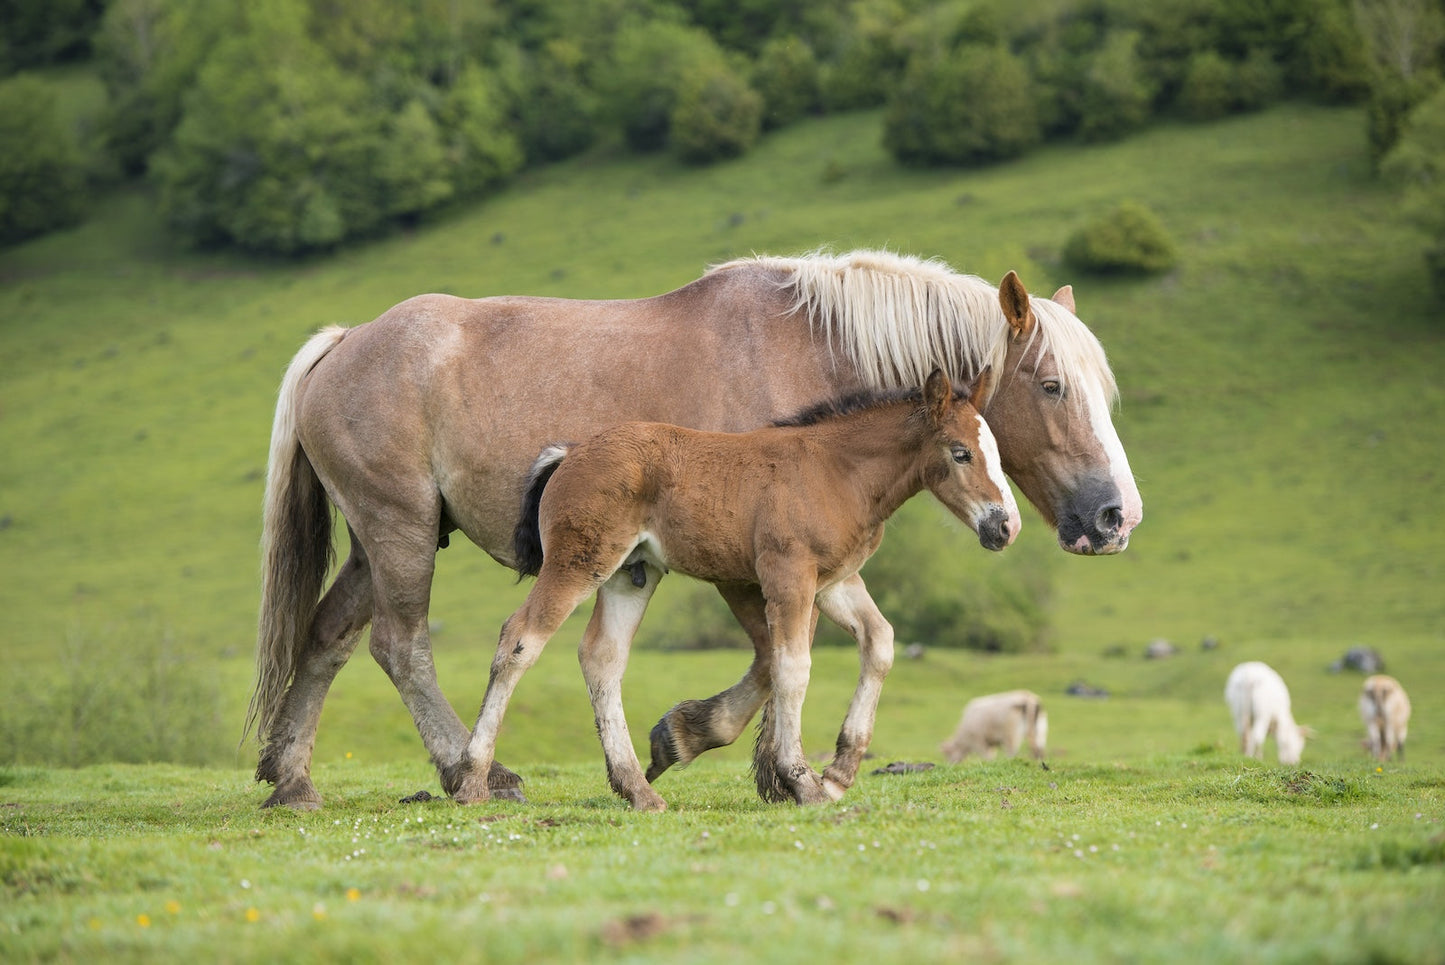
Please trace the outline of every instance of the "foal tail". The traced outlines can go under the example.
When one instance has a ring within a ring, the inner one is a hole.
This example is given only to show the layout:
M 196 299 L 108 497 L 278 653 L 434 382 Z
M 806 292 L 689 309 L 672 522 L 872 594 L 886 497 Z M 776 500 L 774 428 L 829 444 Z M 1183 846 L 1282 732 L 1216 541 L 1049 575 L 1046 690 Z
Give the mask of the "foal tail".
M 286 686 L 291 679 L 332 559 L 330 506 L 326 494 L 299 441 L 296 424 L 298 396 L 301 383 L 319 361 L 340 342 L 348 330 L 336 325 L 321 330 L 302 347 L 286 370 L 281 386 L 273 425 L 264 500 L 262 540 L 262 587 L 256 657 L 256 679 L 241 739 L 255 730 L 258 740 L 265 742 L 273 728 Z
M 518 581 L 527 576 L 536 576 L 540 571 L 543 559 L 539 517 L 540 504 L 545 486 L 574 444 L 555 444 L 545 448 L 534 463 L 525 486 L 520 517 L 514 531 L 513 542 L 514 568 L 519 572 Z

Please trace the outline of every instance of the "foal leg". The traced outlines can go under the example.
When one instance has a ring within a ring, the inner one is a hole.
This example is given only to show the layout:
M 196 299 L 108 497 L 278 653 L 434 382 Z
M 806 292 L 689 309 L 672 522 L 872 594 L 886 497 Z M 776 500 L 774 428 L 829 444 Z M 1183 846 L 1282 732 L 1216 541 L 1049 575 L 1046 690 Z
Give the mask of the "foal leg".
M 322 799 L 311 781 L 309 770 L 323 702 L 337 673 L 350 657 L 372 613 L 371 575 L 365 552 L 353 536 L 351 554 L 317 607 L 291 682 L 282 699 L 280 709 L 259 756 L 255 779 L 272 783 L 275 788 L 262 807 L 282 805 L 306 811 L 320 807 Z
M 765 601 L 761 590 L 756 584 L 730 584 L 717 587 L 735 617 L 751 638 L 755 652 L 753 662 L 741 680 L 730 688 L 706 700 L 685 700 L 676 705 L 663 716 L 650 732 L 651 760 L 646 777 L 651 782 L 673 765 L 685 766 L 705 751 L 734 743 L 771 693 L 771 649 Z M 816 624 L 817 611 L 812 609 L 809 636 Z
M 791 799 L 800 804 L 825 803 L 833 799 L 807 761 L 802 744 L 802 709 L 810 674 L 815 575 L 794 570 L 775 572 L 762 589 L 768 600 L 766 609 L 771 640 L 771 669 L 772 693 L 760 730 L 754 754 L 755 778 L 760 796 L 772 801 Z M 767 566 L 760 558 L 760 570 Z
M 666 804 L 645 779 L 631 739 L 625 716 L 621 692 L 621 685 L 631 643 L 649 600 L 661 577 L 648 568 L 643 587 L 635 586 L 629 570 L 619 570 L 599 589 L 595 608 L 579 649 L 579 658 L 593 708 L 597 731 L 603 747 L 610 785 L 617 794 L 627 799 L 633 808 L 640 811 L 663 811 Z
M 454 771 L 455 783 L 446 789 L 459 803 L 480 803 L 498 795 L 486 776 L 494 769 L 495 745 L 508 702 L 521 677 L 538 659 L 546 643 L 581 601 L 597 589 L 603 580 L 593 578 L 589 573 L 567 572 L 544 561 L 538 580 L 521 607 L 504 623 L 491 667 L 489 681 L 476 723 L 458 766 Z
M 820 594 L 817 602 L 824 615 L 853 636 L 858 644 L 860 668 L 859 680 L 837 741 L 835 757 L 823 773 L 824 788 L 836 800 L 852 785 L 871 739 L 883 682 L 894 661 L 893 629 L 877 607 L 857 573 Z

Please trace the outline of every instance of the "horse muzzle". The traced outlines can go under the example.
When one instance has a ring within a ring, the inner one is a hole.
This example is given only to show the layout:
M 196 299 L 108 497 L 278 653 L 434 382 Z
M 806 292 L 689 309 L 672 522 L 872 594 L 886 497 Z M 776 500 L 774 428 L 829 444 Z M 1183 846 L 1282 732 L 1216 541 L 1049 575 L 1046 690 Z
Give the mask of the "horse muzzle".
M 993 551 L 999 551 L 1011 544 L 1019 531 L 1019 521 L 1016 513 L 1011 514 L 1001 507 L 995 507 L 986 514 L 977 527 L 977 532 L 980 543 L 984 548 Z
M 1110 480 L 1093 480 L 1080 487 L 1067 502 L 1064 512 L 1059 515 L 1058 540 L 1062 550 L 1080 555 L 1114 555 L 1127 548 L 1131 532 L 1142 519 L 1142 510 L 1127 512 L 1118 487 Z

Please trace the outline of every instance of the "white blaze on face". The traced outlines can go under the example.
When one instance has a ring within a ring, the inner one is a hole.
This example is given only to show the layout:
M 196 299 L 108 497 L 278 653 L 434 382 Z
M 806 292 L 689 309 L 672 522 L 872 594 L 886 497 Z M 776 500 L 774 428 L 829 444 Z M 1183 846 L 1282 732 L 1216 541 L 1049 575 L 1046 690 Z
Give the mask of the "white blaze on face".
M 1091 426 L 1096 439 L 1104 451 L 1110 467 L 1110 474 L 1121 495 L 1123 519 L 1120 535 L 1121 542 L 1142 520 L 1142 499 L 1139 493 L 1122 444 L 1113 425 L 1104 391 L 1092 386 L 1090 391 L 1085 395 Z
M 978 435 L 978 444 L 986 459 L 989 478 L 995 485 L 1001 494 L 1003 507 L 1007 515 L 1009 533 L 1008 544 L 1012 543 L 1021 528 L 1021 519 L 1014 495 L 1002 467 L 1002 462 L 994 435 L 982 416 L 976 415 L 979 430 Z M 976 527 L 982 520 L 975 520 Z

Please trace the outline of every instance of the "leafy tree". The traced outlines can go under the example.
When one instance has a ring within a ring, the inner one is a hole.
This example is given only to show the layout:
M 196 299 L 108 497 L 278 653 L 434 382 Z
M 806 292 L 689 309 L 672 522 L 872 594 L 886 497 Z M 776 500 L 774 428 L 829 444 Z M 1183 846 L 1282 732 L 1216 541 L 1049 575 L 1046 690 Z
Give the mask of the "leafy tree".
M 79 220 L 83 211 L 85 191 L 84 161 L 73 137 L 59 119 L 54 91 L 40 79 L 23 74 L 0 82 L 0 244 L 12 243 Z
M 1230 112 L 1234 99 L 1235 69 L 1226 58 L 1215 50 L 1203 50 L 1191 55 L 1176 102 L 1185 115 L 1197 120 L 1207 120 L 1221 117 Z
M 1431 240 L 1424 254 L 1437 295 L 1445 300 L 1445 89 L 1439 89 L 1410 113 L 1403 133 L 1380 167 L 1383 174 L 1402 186 L 1406 215 L 1424 230 Z
M 1070 237 L 1063 251 L 1065 261 L 1077 269 L 1100 274 L 1140 274 L 1160 272 L 1173 266 L 1177 258 L 1173 243 L 1155 215 L 1147 207 L 1127 200 L 1102 216 L 1088 222 Z
M 1405 126 L 1405 118 L 1434 92 L 1440 82 L 1438 71 L 1440 47 L 1445 35 L 1445 16 L 1433 0 L 1355 0 L 1355 16 L 1367 51 L 1372 73 L 1367 110 L 1367 134 L 1373 159 L 1378 163 L 1394 146 Z
M 672 142 L 682 159 L 692 163 L 704 163 L 745 153 L 759 137 L 763 100 L 737 74 L 718 63 L 701 63 L 690 68 L 682 75 L 671 121 Z
M 853 0 L 844 19 L 834 22 L 829 41 L 830 50 L 819 75 L 824 105 L 828 110 L 849 110 L 876 106 L 886 102 L 892 85 L 902 74 L 908 61 L 907 53 L 898 43 L 899 31 L 913 12 L 904 0 Z
M 626 24 L 618 30 L 610 63 L 601 82 L 627 143 L 636 150 L 659 150 L 667 144 L 684 74 L 692 70 L 726 69 L 723 53 L 705 31 L 663 20 Z
M 1118 137 L 1144 125 L 1151 113 L 1154 88 L 1144 74 L 1137 50 L 1140 35 L 1133 31 L 1114 31 L 1108 34 L 1102 46 L 1094 53 L 1084 74 L 1080 102 L 1079 132 L 1086 140 L 1103 140 Z
M 785 126 L 818 107 L 820 95 L 819 66 L 811 46 L 792 35 L 769 40 L 762 48 L 753 67 L 751 86 L 761 94 L 763 102 L 763 126 L 770 129 Z
M 968 45 L 954 52 L 936 51 L 913 59 L 885 114 L 884 144 L 897 159 L 909 164 L 976 163 L 1015 157 L 1036 143 L 1041 136 L 1032 81 L 1024 62 L 1005 48 Z
M 103 0 L 0 0 L 0 76 L 16 70 L 42 66 L 87 55 L 90 48 L 90 40 L 104 8 Z

